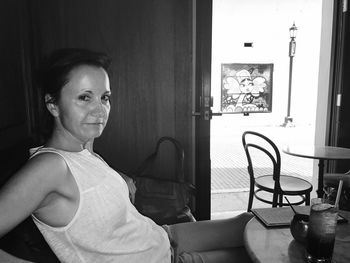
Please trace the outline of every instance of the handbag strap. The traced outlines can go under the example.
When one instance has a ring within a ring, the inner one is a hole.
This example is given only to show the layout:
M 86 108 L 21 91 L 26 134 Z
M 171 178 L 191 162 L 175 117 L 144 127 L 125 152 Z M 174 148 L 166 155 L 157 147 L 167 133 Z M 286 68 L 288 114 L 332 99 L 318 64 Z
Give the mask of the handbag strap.
M 136 177 L 141 176 L 143 171 L 152 164 L 153 164 L 158 154 L 160 147 L 163 142 L 168 141 L 172 143 L 175 147 L 176 153 L 176 158 L 177 162 L 175 175 L 176 177 L 176 181 L 184 183 L 184 150 L 180 142 L 173 138 L 171 137 L 165 136 L 160 138 L 157 142 L 154 152 L 146 158 L 136 170 L 135 175 Z

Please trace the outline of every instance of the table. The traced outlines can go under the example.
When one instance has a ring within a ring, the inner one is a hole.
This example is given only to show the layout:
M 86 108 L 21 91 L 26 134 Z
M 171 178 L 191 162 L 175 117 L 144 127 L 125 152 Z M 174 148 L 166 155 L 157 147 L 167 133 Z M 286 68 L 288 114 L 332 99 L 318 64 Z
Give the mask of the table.
M 318 186 L 317 193 L 318 197 L 323 197 L 323 185 L 324 165 L 324 161 L 329 160 L 343 160 L 350 159 L 350 149 L 346 148 L 329 146 L 309 146 L 311 145 L 295 146 L 289 145 L 281 149 L 283 152 L 287 154 L 299 157 L 315 159 L 319 160 L 318 182 Z
M 289 227 L 281 228 L 267 228 L 254 217 L 246 225 L 244 233 L 244 241 L 247 252 L 254 263 L 269 263 L 273 262 L 294 263 L 305 263 L 305 247 L 293 239 Z M 333 260 L 338 263 L 350 263 L 350 223 L 344 223 L 337 226 L 337 230 L 335 245 L 333 255 Z M 350 221 L 350 212 L 343 211 L 340 213 Z

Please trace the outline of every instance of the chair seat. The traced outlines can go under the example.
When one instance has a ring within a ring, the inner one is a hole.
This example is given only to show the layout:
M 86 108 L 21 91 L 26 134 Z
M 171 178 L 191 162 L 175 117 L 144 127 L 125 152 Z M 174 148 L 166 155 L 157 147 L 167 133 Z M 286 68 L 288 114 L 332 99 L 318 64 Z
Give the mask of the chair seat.
M 297 194 L 301 194 L 307 192 L 311 192 L 312 188 L 312 184 L 307 181 L 303 179 L 297 177 L 284 175 L 280 175 L 280 184 L 282 189 L 285 194 L 291 194 L 289 195 Z M 274 189 L 274 181 L 272 175 L 264 175 L 256 178 L 255 181 L 256 186 L 266 191 L 273 193 Z

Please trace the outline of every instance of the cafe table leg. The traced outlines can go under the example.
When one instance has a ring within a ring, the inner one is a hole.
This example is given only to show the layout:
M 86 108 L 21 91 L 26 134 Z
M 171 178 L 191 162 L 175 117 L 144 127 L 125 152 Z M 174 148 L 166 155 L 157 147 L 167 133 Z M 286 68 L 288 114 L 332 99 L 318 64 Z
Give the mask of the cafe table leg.
M 317 196 L 320 198 L 322 198 L 324 193 L 323 186 L 324 164 L 324 160 L 320 159 L 319 161 L 318 168 L 319 166 L 318 175 L 318 188 L 316 192 L 317 192 Z

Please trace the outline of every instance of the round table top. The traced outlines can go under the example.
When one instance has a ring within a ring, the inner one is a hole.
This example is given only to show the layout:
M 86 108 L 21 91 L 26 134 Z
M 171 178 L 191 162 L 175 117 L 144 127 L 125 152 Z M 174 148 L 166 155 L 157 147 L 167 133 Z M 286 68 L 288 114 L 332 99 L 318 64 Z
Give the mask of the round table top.
M 282 151 L 287 154 L 306 158 L 326 160 L 339 160 L 350 159 L 350 149 L 348 148 L 337 147 L 329 146 L 325 146 L 303 145 L 289 145 L 282 148 Z
M 285 262 L 283 263 L 305 263 L 305 247 L 300 243 L 294 240 L 290 232 L 289 227 L 281 228 L 267 228 L 255 218 L 253 218 L 247 223 L 244 234 L 244 240 L 246 249 L 253 262 L 258 263 Z M 345 223 L 341 224 L 338 224 L 335 244 L 333 256 L 333 260 L 338 263 L 350 262 L 350 223 Z M 341 211 L 343 215 L 350 221 L 350 212 Z

